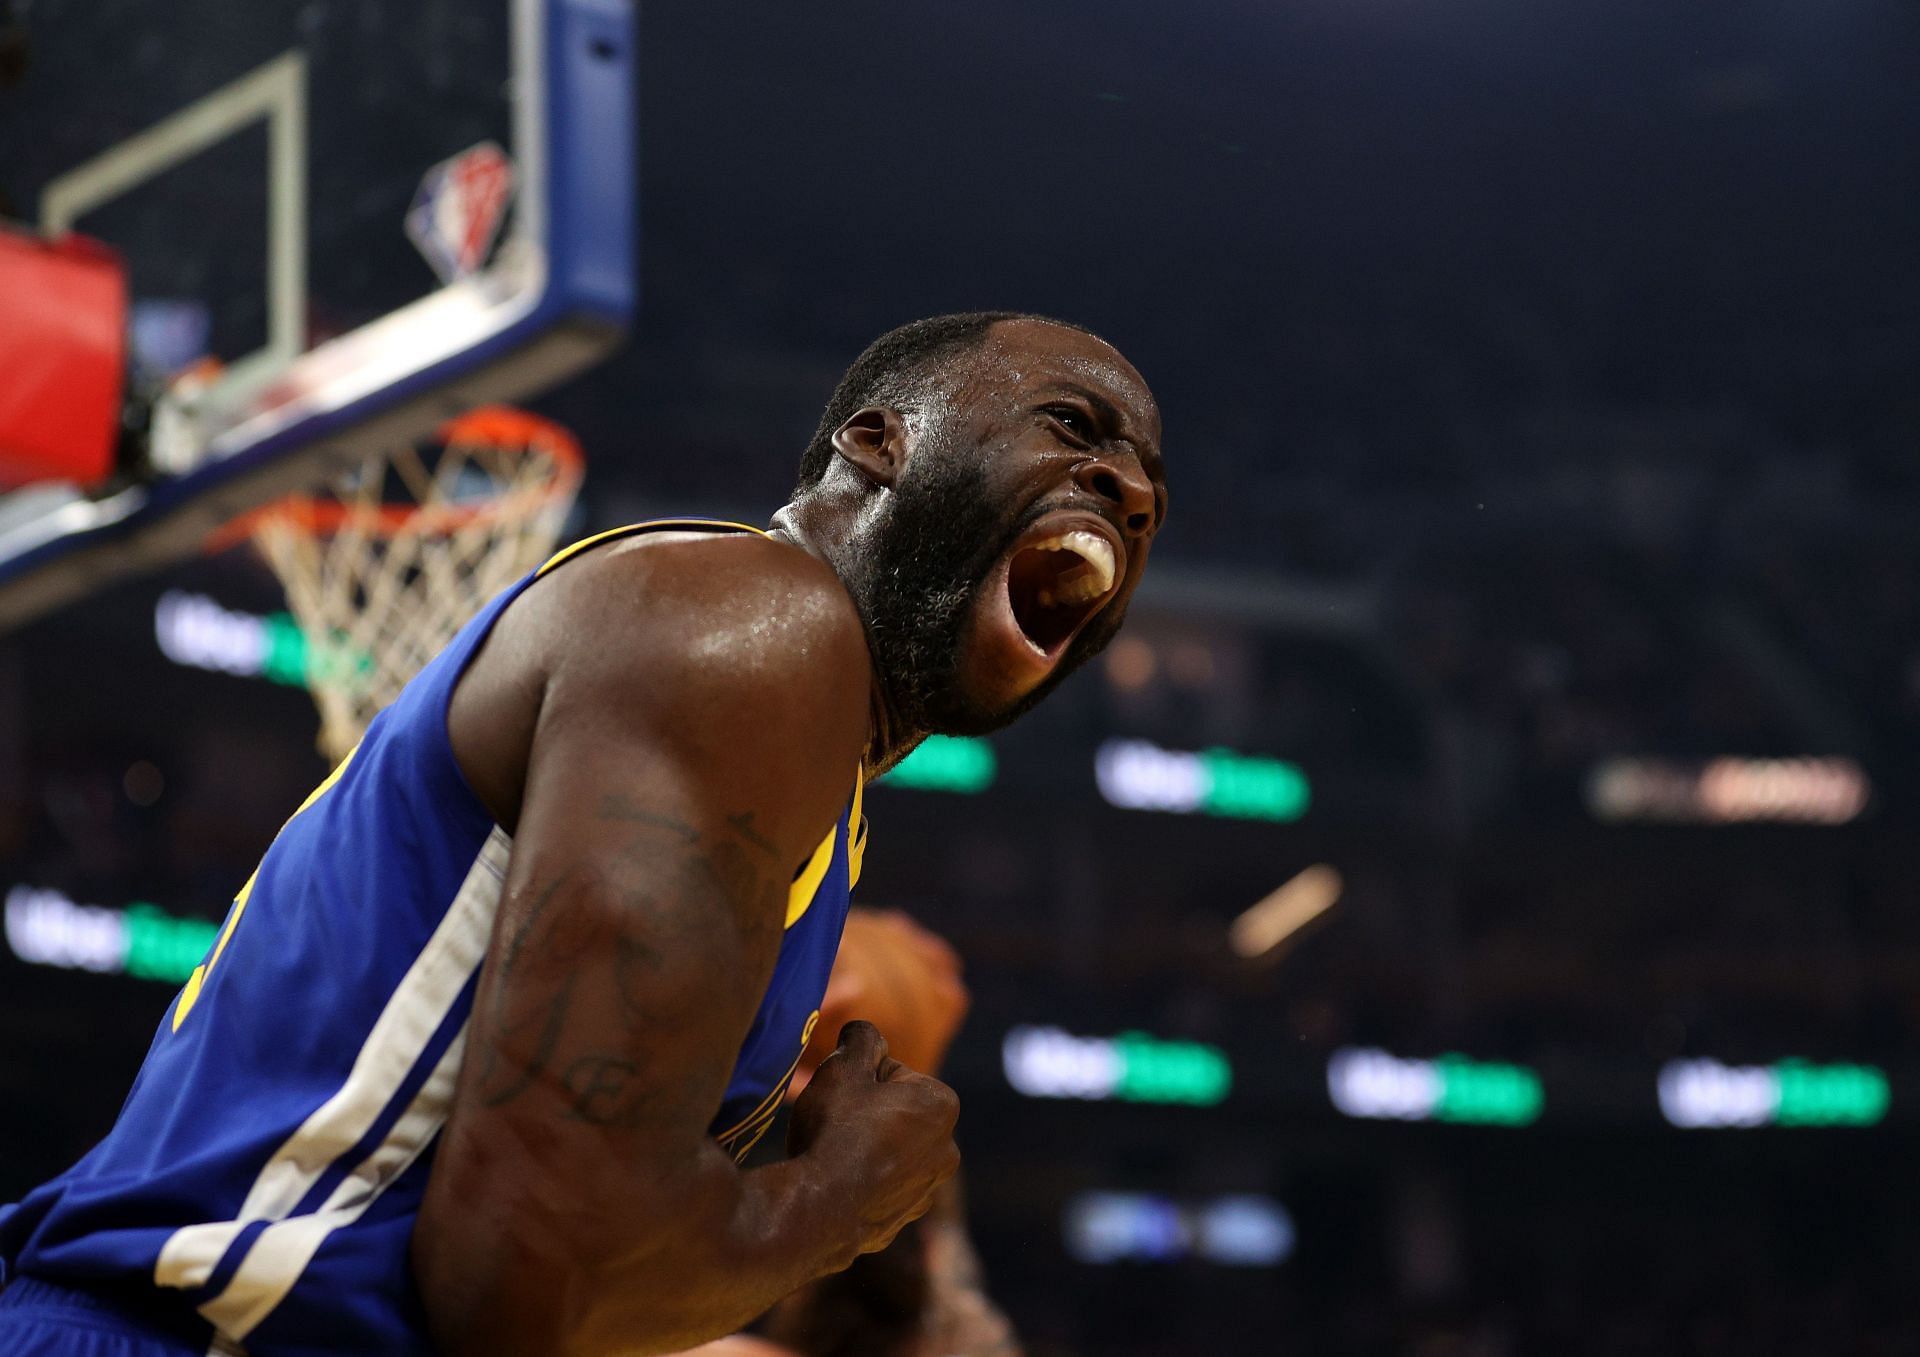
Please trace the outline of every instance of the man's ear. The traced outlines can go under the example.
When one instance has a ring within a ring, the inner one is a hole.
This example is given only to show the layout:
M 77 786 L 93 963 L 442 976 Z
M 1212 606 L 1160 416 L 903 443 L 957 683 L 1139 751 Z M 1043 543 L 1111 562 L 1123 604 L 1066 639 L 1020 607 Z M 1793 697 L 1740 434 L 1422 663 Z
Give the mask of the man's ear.
M 907 453 L 907 429 L 898 412 L 888 407 L 875 405 L 862 408 L 847 419 L 833 435 L 832 443 L 839 456 L 854 467 L 871 483 L 886 488 L 894 487 L 903 468 Z

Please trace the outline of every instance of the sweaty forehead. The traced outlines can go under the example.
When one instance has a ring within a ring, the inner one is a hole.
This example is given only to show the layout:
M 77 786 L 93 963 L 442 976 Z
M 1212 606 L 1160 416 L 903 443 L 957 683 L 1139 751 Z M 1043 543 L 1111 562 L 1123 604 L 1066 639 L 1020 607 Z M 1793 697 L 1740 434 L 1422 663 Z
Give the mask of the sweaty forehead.
M 1159 409 L 1144 379 L 1125 358 L 1103 340 L 1079 330 L 1038 321 L 1018 320 L 1001 322 L 993 327 L 979 351 L 975 379 L 1011 395 L 1022 396 L 1064 384 L 1086 388 L 1115 405 L 1157 443 L 1161 433 Z

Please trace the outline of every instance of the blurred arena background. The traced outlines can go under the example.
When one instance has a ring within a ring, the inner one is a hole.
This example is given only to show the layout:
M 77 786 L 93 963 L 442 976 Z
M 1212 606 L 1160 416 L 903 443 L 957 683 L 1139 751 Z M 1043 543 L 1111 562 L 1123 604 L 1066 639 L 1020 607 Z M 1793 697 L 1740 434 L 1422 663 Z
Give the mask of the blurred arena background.
M 570 533 L 671 513 L 765 520 L 840 370 L 873 334 L 919 314 L 1001 305 L 1061 314 L 1108 334 L 1152 381 L 1165 409 L 1173 511 L 1129 630 L 1100 663 L 1007 737 L 932 745 L 872 791 L 863 902 L 907 910 L 964 955 L 974 1005 L 952 1053 L 975 1234 L 994 1289 L 1034 1354 L 1843 1354 L 1920 1352 L 1914 1158 L 1920 1118 L 1920 472 L 1920 7 L 1903 0 L 1665 6 L 1633 0 L 1152 4 L 760 6 L 651 0 L 637 11 L 637 308 L 625 344 L 531 402 L 580 438 L 588 468 Z M 0 635 L 0 1201 L 57 1172 L 105 1130 L 164 1008 L 279 824 L 323 773 L 303 640 L 275 577 L 244 548 L 121 579 Z M 432 283 L 403 220 L 423 170 L 485 135 L 505 38 L 453 0 L 313 0 L 283 12 L 320 70 L 350 34 L 357 117 L 311 119 L 312 273 L 347 280 L 303 308 L 308 338 L 355 327 Z M 99 0 L 0 0 L 0 212 L 30 223 L 47 182 L 175 106 L 157 91 L 197 64 L 246 71 L 287 35 Z M 201 164 L 249 187 L 217 221 L 124 207 L 135 316 L 243 350 L 270 327 L 255 285 L 218 266 L 263 235 L 258 145 Z M 621 137 L 591 122 L 571 130 L 586 160 Z M 168 269 L 190 227 L 203 264 Z

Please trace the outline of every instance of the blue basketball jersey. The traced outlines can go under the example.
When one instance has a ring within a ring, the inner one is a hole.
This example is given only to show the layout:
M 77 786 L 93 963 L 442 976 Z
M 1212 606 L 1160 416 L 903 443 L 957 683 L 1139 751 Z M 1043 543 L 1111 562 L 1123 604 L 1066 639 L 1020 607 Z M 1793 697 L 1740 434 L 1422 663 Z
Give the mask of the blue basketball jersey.
M 131 1298 L 172 1332 L 214 1351 L 265 1356 L 429 1352 L 424 1315 L 410 1272 L 409 1241 L 466 1046 L 470 1011 L 512 845 L 467 785 L 450 748 L 446 714 L 457 680 L 505 608 L 541 573 L 602 542 L 651 530 L 758 531 L 700 519 L 626 526 L 577 544 L 490 602 L 371 724 L 364 739 L 289 819 L 235 900 L 209 954 L 169 1008 L 113 1130 L 72 1169 L 0 1213 L 0 1273 Z M 819 1011 L 865 843 L 858 772 L 849 769 L 850 799 L 840 819 L 793 881 L 779 961 L 733 1070 L 711 1133 L 740 1158 L 771 1124 Z

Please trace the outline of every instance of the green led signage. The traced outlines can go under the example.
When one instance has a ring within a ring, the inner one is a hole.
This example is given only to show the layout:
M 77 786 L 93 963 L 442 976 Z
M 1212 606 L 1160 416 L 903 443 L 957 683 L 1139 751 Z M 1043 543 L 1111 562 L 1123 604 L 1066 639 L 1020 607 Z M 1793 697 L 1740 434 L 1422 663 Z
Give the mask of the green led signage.
M 1777 1082 L 1778 1098 L 1774 1121 L 1781 1126 L 1868 1126 L 1883 1120 L 1891 1098 L 1887 1076 L 1877 1068 L 1861 1065 L 1815 1065 L 1799 1060 L 1786 1060 L 1772 1067 Z
M 163 595 L 155 609 L 155 635 L 162 652 L 178 664 L 267 680 L 291 687 L 309 687 L 315 677 L 336 677 L 348 671 L 371 672 L 371 655 L 349 648 L 341 635 L 315 647 L 288 612 L 260 615 L 228 610 L 206 597 L 175 590 Z
M 921 790 L 976 794 L 991 786 L 997 771 L 997 760 L 992 747 L 985 739 L 931 735 L 884 777 L 888 785 Z
M 1334 1106 L 1345 1115 L 1361 1118 L 1443 1122 L 1517 1127 L 1531 1124 L 1540 1117 L 1546 1100 L 1538 1073 L 1521 1065 L 1478 1061 L 1450 1053 L 1431 1060 L 1403 1058 L 1376 1048 L 1343 1048 L 1334 1052 L 1327 1065 L 1327 1089 Z
M 1767 1066 L 1731 1066 L 1706 1057 L 1670 1061 L 1660 1071 L 1657 1087 L 1661 1115 L 1672 1125 L 1685 1129 L 1780 1127 L 1865 1127 L 1882 1122 L 1892 1099 L 1886 1072 L 1870 1065 L 1816 1064 L 1793 1057 Z
M 1003 1044 L 1003 1067 L 1010 1085 L 1026 1096 L 1205 1106 L 1221 1103 L 1233 1087 L 1229 1057 L 1218 1048 L 1203 1043 L 1160 1039 L 1135 1031 L 1109 1038 L 1076 1036 L 1057 1028 L 1022 1026 L 1009 1032 Z
M 1217 1048 L 1199 1043 L 1159 1040 L 1139 1032 L 1125 1032 L 1112 1039 L 1120 1060 L 1113 1096 L 1122 1101 L 1211 1105 L 1224 1101 L 1232 1085 L 1231 1069 L 1227 1057 Z
M 1096 783 L 1103 798 L 1116 807 L 1290 823 L 1301 818 L 1310 807 L 1311 793 L 1307 776 L 1297 764 L 1274 758 L 1240 753 L 1219 747 L 1197 752 L 1166 750 L 1144 740 L 1118 739 L 1103 742 L 1095 756 Z
M 220 925 L 210 921 L 177 916 L 149 902 L 134 902 L 119 910 L 75 902 L 58 891 L 21 885 L 9 889 L 4 901 L 4 935 L 9 948 L 22 960 L 30 963 L 111 974 L 124 974 L 172 984 L 182 983 L 213 947 Z
M 1281 760 L 1237 754 L 1229 750 L 1216 748 L 1203 751 L 1199 759 L 1210 783 L 1200 805 L 1203 811 L 1225 817 L 1293 821 L 1305 814 L 1310 799 L 1307 778 L 1296 765 Z
M 125 909 L 126 947 L 124 964 L 127 975 L 175 983 L 184 982 L 208 953 L 216 938 L 219 926 L 206 921 L 176 917 L 149 903 L 137 902 Z
M 1431 1114 L 1436 1121 L 1519 1126 L 1530 1124 L 1539 1116 L 1545 1101 L 1540 1080 L 1533 1071 L 1517 1065 L 1478 1062 L 1452 1054 L 1439 1057 L 1434 1063 L 1439 1075 L 1439 1095 Z

